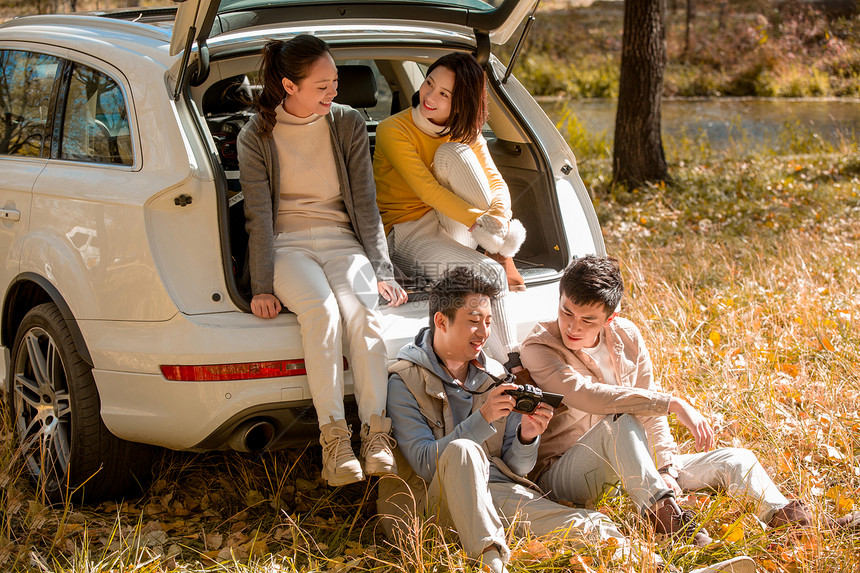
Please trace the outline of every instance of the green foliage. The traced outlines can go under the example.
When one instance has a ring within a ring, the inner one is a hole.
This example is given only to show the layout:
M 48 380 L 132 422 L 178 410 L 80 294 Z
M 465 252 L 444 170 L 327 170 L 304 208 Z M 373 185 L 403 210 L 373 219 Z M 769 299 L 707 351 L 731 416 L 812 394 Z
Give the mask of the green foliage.
M 765 2 L 732 2 L 721 28 L 718 16 L 720 3 L 698 3 L 694 30 L 695 46 L 689 54 L 685 50 L 685 16 L 683 10 L 667 14 L 667 57 L 664 78 L 664 94 L 668 96 L 773 96 L 777 97 L 856 96 L 860 91 L 860 17 L 831 19 L 820 13 L 791 4 L 777 8 Z M 566 95 L 577 98 L 616 97 L 621 47 L 622 4 L 599 2 L 588 8 L 541 12 L 523 56 L 515 69 L 516 76 L 535 95 Z
M 612 150 L 610 140 L 606 132 L 595 133 L 585 128 L 573 112 L 568 108 L 562 112 L 562 117 L 556 126 L 567 141 L 575 155 L 580 162 L 589 158 L 599 158 L 608 159 L 612 157 Z
M 564 95 L 574 98 L 614 98 L 618 96 L 619 69 L 617 61 L 610 56 L 600 58 L 586 66 L 575 62 L 561 63 L 556 59 L 540 54 L 524 58 L 517 66 L 517 78 L 527 77 L 529 91 L 536 95 Z

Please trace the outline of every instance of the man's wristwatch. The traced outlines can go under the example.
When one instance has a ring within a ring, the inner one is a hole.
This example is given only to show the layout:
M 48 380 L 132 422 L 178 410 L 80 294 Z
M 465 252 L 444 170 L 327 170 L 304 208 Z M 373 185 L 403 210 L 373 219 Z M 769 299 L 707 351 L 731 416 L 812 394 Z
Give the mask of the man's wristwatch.
M 658 470 L 660 474 L 664 474 L 676 479 L 679 477 L 679 471 L 674 465 L 668 465 L 663 467 Z

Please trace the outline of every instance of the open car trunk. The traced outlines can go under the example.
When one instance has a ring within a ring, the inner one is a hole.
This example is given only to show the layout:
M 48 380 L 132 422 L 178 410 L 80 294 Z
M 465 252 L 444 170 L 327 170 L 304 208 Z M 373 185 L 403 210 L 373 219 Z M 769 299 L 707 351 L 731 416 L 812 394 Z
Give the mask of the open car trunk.
M 520 219 L 527 231 L 527 238 L 515 261 L 528 286 L 555 280 L 569 259 L 558 209 L 555 185 L 542 149 L 530 135 L 529 127 L 508 102 L 504 93 L 493 86 L 499 82 L 489 81 L 490 119 L 483 129 L 492 155 L 510 190 L 514 217 Z M 254 113 L 247 100 L 258 88 L 259 55 L 255 53 L 211 62 L 210 80 L 192 90 L 193 97 L 204 118 L 223 168 L 226 212 L 224 233 L 230 264 L 228 270 L 238 291 L 234 299 L 248 301 L 246 264 L 247 239 L 235 139 L 243 125 Z M 379 121 L 409 106 L 411 97 L 423 80 L 425 70 L 437 57 L 451 50 L 412 49 L 409 58 L 391 58 L 391 51 L 383 47 L 369 48 L 364 58 L 353 48 L 342 52 L 333 44 L 333 53 L 339 68 L 339 92 L 335 101 L 357 108 L 365 117 L 372 150 L 375 144 L 375 130 Z M 423 277 L 406 276 L 404 285 L 417 297 L 428 283 Z

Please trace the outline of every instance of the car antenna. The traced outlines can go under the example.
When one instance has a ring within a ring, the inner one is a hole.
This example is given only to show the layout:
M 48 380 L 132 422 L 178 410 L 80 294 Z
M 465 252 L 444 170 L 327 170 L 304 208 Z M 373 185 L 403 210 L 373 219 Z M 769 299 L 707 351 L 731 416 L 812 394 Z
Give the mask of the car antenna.
M 522 33 L 515 47 L 509 63 L 507 67 L 504 75 L 501 81 L 502 84 L 506 84 L 508 79 L 512 73 L 513 67 L 518 58 L 525 40 L 529 33 L 535 21 L 535 14 L 540 3 L 540 0 L 535 3 L 534 7 L 527 20 Z

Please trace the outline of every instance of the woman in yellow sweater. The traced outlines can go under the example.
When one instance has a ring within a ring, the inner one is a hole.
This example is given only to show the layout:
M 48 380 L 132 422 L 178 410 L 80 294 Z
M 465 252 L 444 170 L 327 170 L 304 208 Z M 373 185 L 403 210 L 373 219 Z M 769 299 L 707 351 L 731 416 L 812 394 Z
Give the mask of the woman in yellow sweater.
M 430 280 L 440 278 L 449 266 L 467 265 L 484 274 L 498 279 L 502 291 L 493 308 L 494 326 L 488 349 L 493 357 L 505 362 L 508 354 L 516 349 L 515 335 L 506 318 L 505 297 L 509 290 L 525 290 L 525 285 L 512 260 L 525 238 L 525 230 L 518 220 L 512 219 L 509 189 L 493 161 L 481 131 L 488 115 L 485 73 L 474 57 L 465 53 L 451 53 L 440 58 L 429 67 L 425 80 L 413 98 L 412 107 L 382 121 L 377 128 L 373 166 L 377 189 L 377 201 L 394 263 L 408 274 L 424 276 Z M 486 255 L 475 250 L 478 245 L 484 248 Z

